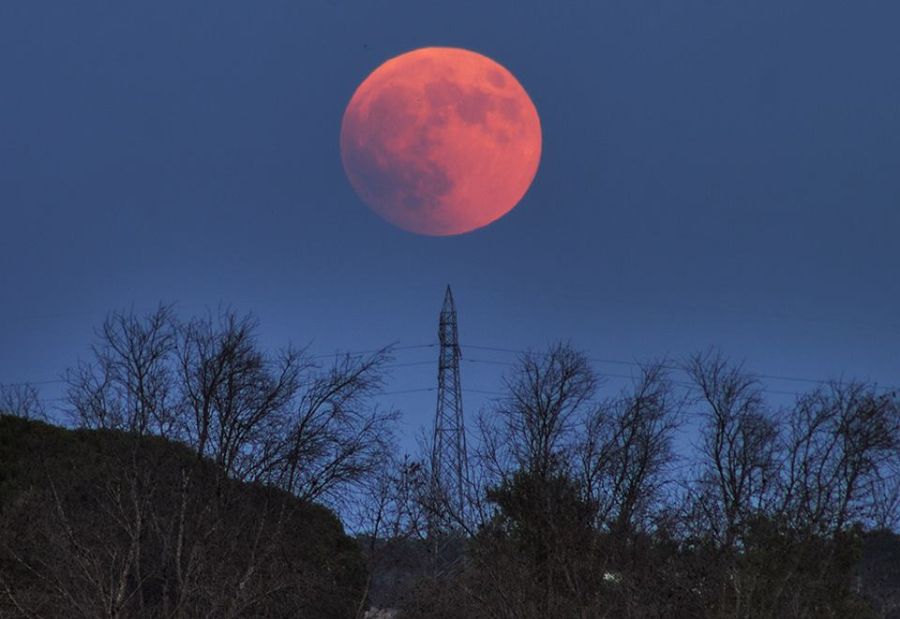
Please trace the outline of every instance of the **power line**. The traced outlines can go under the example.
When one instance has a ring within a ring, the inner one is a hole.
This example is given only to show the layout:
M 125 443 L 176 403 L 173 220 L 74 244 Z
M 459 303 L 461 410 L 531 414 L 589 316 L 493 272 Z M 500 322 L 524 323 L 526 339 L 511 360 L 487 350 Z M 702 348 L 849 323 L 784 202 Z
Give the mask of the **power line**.
M 313 355 L 309 355 L 305 358 L 312 359 L 320 359 L 344 357 L 354 357 L 382 352 L 386 352 L 389 354 L 396 351 L 402 351 L 433 348 L 437 347 L 437 343 L 429 343 L 425 344 L 400 346 L 386 346 L 382 348 L 352 351 L 342 351 L 331 353 L 324 353 Z M 60 384 L 68 382 L 67 379 L 60 378 L 58 379 L 52 379 L 36 381 L 26 381 L 6 382 L 0 381 L 0 385 L 5 386 L 22 386 L 37 385 Z M 386 365 L 385 368 L 394 368 L 411 366 L 416 365 L 424 365 L 428 363 L 435 363 L 432 361 L 418 362 Z
M 55 384 L 68 382 L 64 379 L 54 379 L 52 380 L 34 381 L 12 382 L 0 382 L 0 385 L 5 386 L 25 386 L 38 385 Z
M 349 351 L 308 355 L 309 359 L 320 359 L 335 358 L 347 356 L 352 357 L 378 353 L 384 351 L 388 353 L 436 348 L 439 344 L 432 342 L 419 344 Z M 546 356 L 551 353 L 514 348 L 468 344 L 461 347 L 467 349 L 518 355 Z M 829 380 L 764 373 L 760 374 L 752 373 L 755 377 L 766 380 L 817 385 L 828 385 Z M 63 384 L 68 383 L 67 379 L 58 378 L 35 381 L 0 382 L 0 386 L 18 387 Z M 586 358 L 593 363 L 616 365 L 635 368 L 645 368 L 647 364 L 619 359 L 595 357 L 591 356 Z M 515 362 L 490 359 L 464 357 L 460 360 L 468 364 L 489 365 L 511 368 L 516 366 Z M 417 361 L 387 364 L 382 368 L 387 369 L 435 365 L 435 360 Z M 773 389 L 768 387 L 762 387 L 763 392 L 776 395 L 801 396 L 802 392 Z M 636 376 L 607 372 L 601 372 L 602 377 L 630 380 Z M 670 364 L 661 364 L 662 369 L 680 372 L 686 371 L 682 366 Z M 900 391 L 900 386 L 890 385 L 875 385 L 876 389 L 884 391 Z M 483 393 L 487 395 L 504 395 L 497 392 L 486 392 L 482 390 L 463 389 L 468 393 Z M 691 387 L 691 383 L 680 381 L 673 381 L 677 386 Z M 401 391 L 404 393 L 425 391 L 421 389 Z M 402 392 L 382 392 L 382 395 L 391 395 Z
M 437 363 L 433 360 L 426 360 L 428 361 L 408 362 L 409 363 L 392 364 L 383 366 L 384 369 L 393 369 L 398 368 L 419 366 L 428 365 L 434 366 Z
M 429 387 L 425 388 L 419 388 L 400 390 L 382 392 L 378 395 L 393 395 L 415 393 L 433 392 L 437 389 L 434 387 Z
M 341 351 L 333 353 L 311 355 L 307 358 L 313 359 L 343 357 L 347 356 L 351 357 L 382 352 L 391 353 L 397 351 L 431 348 L 437 347 L 437 343 L 422 344 L 403 346 L 393 346 L 389 345 L 381 348 L 357 351 Z
M 482 346 L 470 344 L 465 344 L 464 348 L 522 355 L 527 354 L 539 356 L 547 356 L 551 353 L 489 346 Z M 830 384 L 829 380 L 796 377 L 771 374 L 759 374 L 751 373 L 756 377 L 765 379 L 823 385 Z M 605 358 L 588 357 L 588 360 L 597 363 L 621 365 L 640 368 L 647 365 L 639 362 Z M 685 372 L 684 368 L 676 365 L 662 364 L 662 369 Z M 888 385 L 882 385 L 877 388 L 887 391 L 900 390 L 900 386 Z M 493 362 L 483 361 L 487 363 L 503 364 L 503 362 Z

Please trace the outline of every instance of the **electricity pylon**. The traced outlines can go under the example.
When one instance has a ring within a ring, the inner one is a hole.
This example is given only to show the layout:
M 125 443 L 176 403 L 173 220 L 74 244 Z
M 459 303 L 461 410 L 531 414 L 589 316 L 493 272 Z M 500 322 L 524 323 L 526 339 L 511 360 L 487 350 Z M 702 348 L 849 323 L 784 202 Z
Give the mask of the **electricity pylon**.
M 446 526 L 448 521 L 464 519 L 467 509 L 466 491 L 469 482 L 459 363 L 461 353 L 458 341 L 457 315 L 451 290 L 448 285 L 440 314 L 439 327 L 440 352 L 438 374 L 438 392 L 434 428 L 433 447 L 431 463 L 433 489 L 441 511 L 439 519 Z

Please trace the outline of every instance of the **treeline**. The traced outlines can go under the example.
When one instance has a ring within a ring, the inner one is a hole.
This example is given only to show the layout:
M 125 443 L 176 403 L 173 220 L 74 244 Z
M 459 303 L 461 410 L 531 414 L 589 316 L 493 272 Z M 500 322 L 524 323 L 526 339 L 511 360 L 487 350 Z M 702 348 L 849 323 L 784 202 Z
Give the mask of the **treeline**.
M 391 592 L 402 597 L 409 616 L 460 617 L 742 617 L 751 618 L 896 617 L 900 612 L 900 537 L 896 536 L 900 503 L 900 397 L 859 382 L 831 382 L 799 397 L 791 406 L 775 410 L 767 404 L 762 384 L 752 374 L 714 353 L 700 354 L 677 366 L 657 362 L 643 367 L 628 390 L 604 399 L 600 379 L 584 355 L 564 345 L 545 352 L 524 354 L 505 385 L 508 396 L 479 418 L 467 511 L 455 514 L 440 490 L 430 517 L 426 500 L 425 522 L 433 528 L 435 516 L 442 516 L 447 537 L 464 534 L 464 558 L 437 571 L 438 576 L 408 579 Z M 691 454 L 679 457 L 676 446 L 690 444 Z
M 365 602 L 366 566 L 357 543 L 346 535 L 333 512 L 317 504 L 351 505 L 370 478 L 376 477 L 392 458 L 394 413 L 372 406 L 369 398 L 380 390 L 387 353 L 338 357 L 326 365 L 301 350 L 262 351 L 253 319 L 230 312 L 184 321 L 165 306 L 147 316 L 113 313 L 99 329 L 89 359 L 67 372 L 66 410 L 77 433 L 22 419 L 41 416 L 40 402 L 32 388 L 11 386 L 0 393 L 0 405 L 15 416 L 0 417 L 0 617 L 354 617 Z
M 273 354 L 260 348 L 254 319 L 227 312 L 183 322 L 165 307 L 148 316 L 112 314 L 101 327 L 89 360 L 68 372 L 67 409 L 80 438 L 63 448 L 58 429 L 41 426 L 27 458 L 19 441 L 0 434 L 0 615 L 114 617 L 363 617 L 375 605 L 398 617 L 665 618 L 897 617 L 900 603 L 900 395 L 854 380 L 823 383 L 784 407 L 773 408 L 758 377 L 712 351 L 679 363 L 651 363 L 639 368 L 629 389 L 611 395 L 585 355 L 565 344 L 522 355 L 504 382 L 506 395 L 470 421 L 468 473 L 462 502 L 429 467 L 430 451 L 400 457 L 394 438 L 397 413 L 375 406 L 390 362 L 390 350 L 323 361 L 291 347 Z M 0 407 L 27 417 L 41 413 L 35 391 L 21 388 L 0 392 Z M 358 536 L 349 548 L 332 511 Z
M 0 618 L 221 617 L 309 617 L 317 619 L 353 616 L 366 579 L 366 568 L 356 543 L 344 533 L 340 522 L 331 511 L 268 486 L 245 484 L 222 477 L 219 467 L 199 459 L 184 446 L 162 439 L 106 430 L 68 430 L 21 418 L 0 415 Z

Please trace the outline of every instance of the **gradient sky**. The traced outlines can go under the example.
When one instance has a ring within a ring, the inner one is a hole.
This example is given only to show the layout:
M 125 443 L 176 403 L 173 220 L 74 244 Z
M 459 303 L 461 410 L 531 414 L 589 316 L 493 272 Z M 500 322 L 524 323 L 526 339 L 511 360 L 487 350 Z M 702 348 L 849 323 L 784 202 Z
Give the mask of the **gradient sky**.
M 309 343 L 315 353 L 433 343 L 445 284 L 452 284 L 458 304 L 468 414 L 486 404 L 513 355 L 472 346 L 520 349 L 567 339 L 599 360 L 628 361 L 681 356 L 713 345 L 765 375 L 814 378 L 857 377 L 900 385 L 900 35 L 900 3 L 893 1 L 665 0 L 466 2 L 212 1 L 156 0 L 149 2 L 2 0 L 0 18 L 0 382 L 53 381 L 89 349 L 93 330 L 109 310 L 174 302 L 185 317 L 223 303 L 258 314 L 267 344 Z M 411 49 L 435 45 L 463 47 L 491 56 L 514 73 L 537 105 L 544 131 L 542 162 L 532 188 L 517 208 L 487 229 L 452 238 L 420 237 L 392 227 L 368 210 L 353 193 L 342 170 L 338 142 L 342 111 L 359 82 L 384 60 Z M 437 353 L 433 348 L 399 349 L 385 402 L 402 408 L 408 437 L 432 421 Z M 633 367 L 597 361 L 612 390 Z M 774 395 L 806 389 L 807 383 L 767 378 Z M 62 391 L 59 382 L 40 385 L 53 406 Z

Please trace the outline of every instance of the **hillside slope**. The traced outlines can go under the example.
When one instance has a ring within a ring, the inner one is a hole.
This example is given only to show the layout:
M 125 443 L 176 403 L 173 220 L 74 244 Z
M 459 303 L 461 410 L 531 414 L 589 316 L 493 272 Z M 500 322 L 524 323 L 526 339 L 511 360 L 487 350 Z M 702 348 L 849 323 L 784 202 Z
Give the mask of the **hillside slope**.
M 303 502 L 272 488 L 236 483 L 224 477 L 216 467 L 179 444 L 155 437 L 137 437 L 118 432 L 78 430 L 74 431 L 9 416 L 0 416 L 0 617 L 101 617 L 352 617 L 366 576 L 357 545 L 345 535 L 338 519 L 327 508 Z

